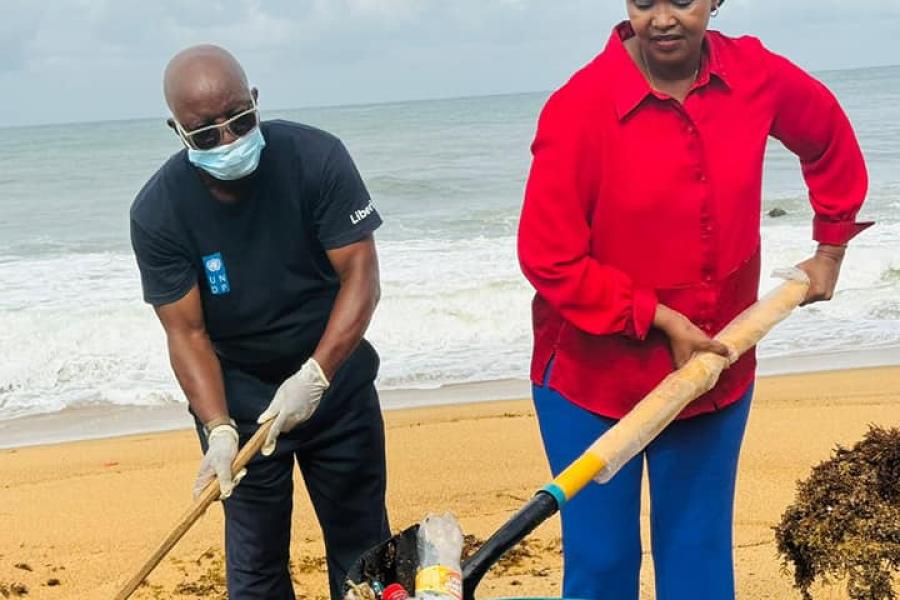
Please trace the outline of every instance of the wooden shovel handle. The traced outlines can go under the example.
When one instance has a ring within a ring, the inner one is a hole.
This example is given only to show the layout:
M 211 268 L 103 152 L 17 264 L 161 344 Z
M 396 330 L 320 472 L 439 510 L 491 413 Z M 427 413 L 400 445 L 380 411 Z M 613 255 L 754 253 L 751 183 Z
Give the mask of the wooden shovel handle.
M 220 497 L 220 490 L 218 481 L 214 479 L 206 487 L 190 507 L 182 516 L 174 527 L 157 549 L 146 561 L 136 574 L 127 582 L 115 596 L 115 600 L 127 600 L 184 535 L 205 512 L 210 505 Z M 232 474 L 238 474 L 260 450 L 274 421 L 270 420 L 260 426 L 251 438 L 239 451 L 232 465 Z

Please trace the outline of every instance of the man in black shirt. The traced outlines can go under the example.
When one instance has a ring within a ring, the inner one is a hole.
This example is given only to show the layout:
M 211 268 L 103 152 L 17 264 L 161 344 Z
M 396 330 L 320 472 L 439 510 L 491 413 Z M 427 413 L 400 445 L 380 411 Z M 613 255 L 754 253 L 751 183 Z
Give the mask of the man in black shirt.
M 165 97 L 172 114 L 169 124 L 186 147 L 169 159 L 141 190 L 131 208 L 131 233 L 146 302 L 152 304 L 166 332 L 171 363 L 197 423 L 204 455 L 194 493 L 217 477 L 224 499 L 228 589 L 232 600 L 295 598 L 288 569 L 294 461 L 299 465 L 324 534 L 332 598 L 340 598 L 345 572 L 361 552 L 389 536 L 385 504 L 384 430 L 374 382 L 379 356 L 362 337 L 380 296 L 379 277 L 373 232 L 382 222 L 347 151 L 338 138 L 314 128 L 285 121 L 259 122 L 256 89 L 249 87 L 242 67 L 226 50 L 213 46 L 196 46 L 174 56 L 165 73 Z M 230 466 L 238 449 L 266 419 L 275 419 L 262 454 L 249 463 L 245 477 L 232 480 Z

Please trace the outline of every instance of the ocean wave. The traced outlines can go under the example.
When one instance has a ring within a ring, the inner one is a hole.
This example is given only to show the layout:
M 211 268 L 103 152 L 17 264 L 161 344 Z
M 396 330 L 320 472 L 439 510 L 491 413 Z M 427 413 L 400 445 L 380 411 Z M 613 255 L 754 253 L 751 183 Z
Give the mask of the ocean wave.
M 0 256 L 0 356 L 0 419 L 88 404 L 154 405 L 185 401 L 168 364 L 164 335 L 150 308 L 141 303 L 139 277 L 131 254 L 89 253 L 32 257 Z M 527 377 L 531 346 L 530 303 L 533 291 L 520 273 L 515 253 L 515 236 L 484 236 L 465 239 L 417 239 L 379 242 L 383 295 L 367 336 L 383 356 L 378 385 L 383 388 L 426 387 L 485 380 Z M 848 252 L 838 292 L 832 302 L 804 307 L 767 337 L 760 349 L 762 357 L 801 352 L 814 348 L 823 352 L 900 344 L 900 223 L 871 229 L 857 239 Z M 775 268 L 794 264 L 807 257 L 813 249 L 809 225 L 782 223 L 764 226 L 763 292 L 779 284 L 765 275 Z

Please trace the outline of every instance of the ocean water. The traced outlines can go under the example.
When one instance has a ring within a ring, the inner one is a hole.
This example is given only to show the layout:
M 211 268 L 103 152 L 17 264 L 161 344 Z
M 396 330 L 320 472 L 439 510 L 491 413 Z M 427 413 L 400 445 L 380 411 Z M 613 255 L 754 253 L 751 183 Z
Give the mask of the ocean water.
M 381 388 L 428 388 L 453 383 L 527 377 L 530 347 L 529 304 L 532 292 L 519 271 L 515 256 L 515 232 L 536 117 L 547 93 L 289 111 L 263 110 L 264 118 L 283 117 L 322 127 L 340 136 L 352 152 L 386 223 L 377 233 L 384 296 L 368 335 L 382 355 Z M 164 337 L 151 309 L 141 302 L 138 276 L 128 241 L 128 208 L 135 193 L 164 159 L 180 146 L 161 118 L 145 120 L 2 129 L 0 155 L 0 420 L 87 405 L 157 405 L 184 401 L 168 365 Z M 846 260 L 837 297 L 831 303 L 805 308 L 776 330 L 761 346 L 761 355 L 771 362 L 797 355 L 900 347 L 900 103 L 900 67 L 823 73 L 819 76 L 835 91 L 853 121 L 869 163 L 872 190 L 861 218 L 877 220 L 879 225 L 857 238 Z M 782 218 L 763 217 L 764 271 L 798 262 L 811 252 L 809 208 L 797 160 L 774 141 L 768 151 L 763 211 L 779 206 L 789 213 Z M 776 283 L 764 279 L 763 291 Z

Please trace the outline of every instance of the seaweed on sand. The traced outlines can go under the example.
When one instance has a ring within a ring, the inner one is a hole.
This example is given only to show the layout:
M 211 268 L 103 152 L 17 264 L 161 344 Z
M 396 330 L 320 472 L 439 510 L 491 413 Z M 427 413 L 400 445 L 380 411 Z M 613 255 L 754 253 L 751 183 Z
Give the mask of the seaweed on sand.
M 872 426 L 864 438 L 851 449 L 838 446 L 830 459 L 815 467 L 807 480 L 800 482 L 795 503 L 786 510 L 779 525 L 775 527 L 777 545 L 784 569 L 793 566 L 795 586 L 800 590 L 805 600 L 811 600 L 810 588 L 816 580 L 826 584 L 834 580 L 846 580 L 848 597 L 853 600 L 897 600 L 898 596 L 892 581 L 900 571 L 900 429 L 888 429 Z

